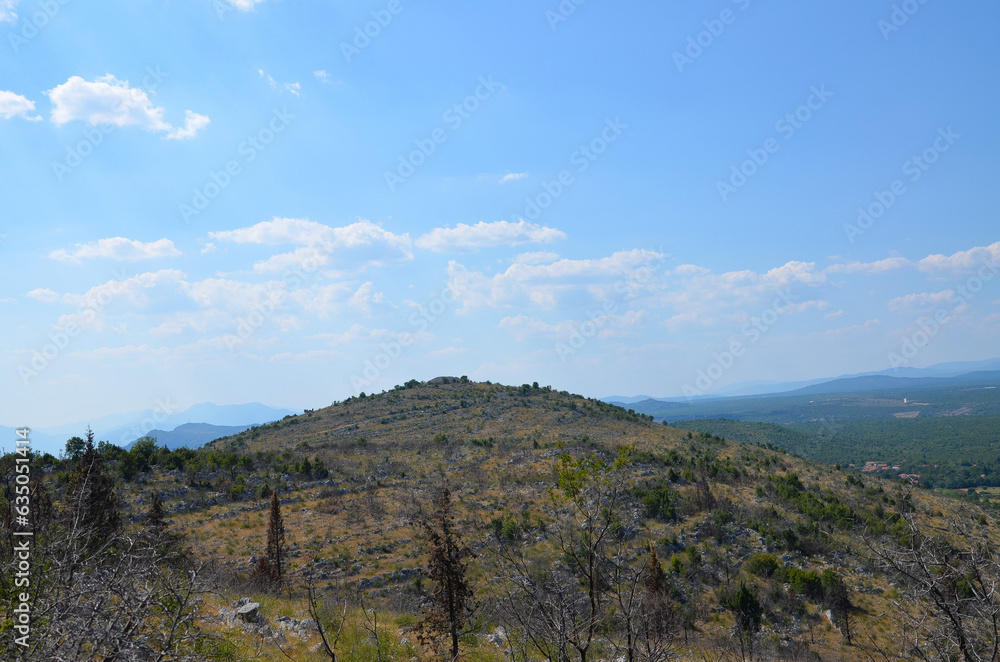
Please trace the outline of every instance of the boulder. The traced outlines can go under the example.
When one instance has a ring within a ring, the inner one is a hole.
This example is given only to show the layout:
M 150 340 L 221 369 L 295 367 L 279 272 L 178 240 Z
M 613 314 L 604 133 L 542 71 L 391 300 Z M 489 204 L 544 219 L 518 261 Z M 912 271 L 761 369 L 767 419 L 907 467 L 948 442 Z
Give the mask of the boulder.
M 248 623 L 256 623 L 260 621 L 261 617 L 259 609 L 261 604 L 253 602 L 247 602 L 238 608 L 235 615 L 241 620 Z

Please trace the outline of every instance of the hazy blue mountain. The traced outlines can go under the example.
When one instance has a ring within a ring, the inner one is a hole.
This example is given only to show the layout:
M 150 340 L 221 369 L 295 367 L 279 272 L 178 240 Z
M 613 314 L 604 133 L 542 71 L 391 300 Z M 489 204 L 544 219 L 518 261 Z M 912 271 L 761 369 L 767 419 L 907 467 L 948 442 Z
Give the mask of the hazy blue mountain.
M 174 449 L 183 447 L 198 448 L 209 442 L 222 437 L 237 434 L 249 428 L 249 425 L 237 426 L 223 426 L 200 423 L 185 423 L 170 431 L 160 430 L 150 430 L 145 436 L 156 438 L 159 445 Z M 131 447 L 133 441 L 126 446 Z
M 745 396 L 797 393 L 827 393 L 842 389 L 847 391 L 880 389 L 889 386 L 917 386 L 918 382 L 909 380 L 932 378 L 946 379 L 955 378 L 966 379 L 969 374 L 995 372 L 1000 371 L 1000 358 L 978 361 L 948 362 L 921 368 L 905 367 L 792 382 L 743 382 L 722 387 L 706 395 L 690 397 L 680 396 L 611 396 L 601 399 L 608 403 L 629 405 L 648 400 L 667 402 L 688 402 L 709 399 Z M 861 379 L 880 376 L 903 380 L 898 382 Z M 827 388 L 822 385 L 856 379 L 855 384 L 836 384 Z
M 32 428 L 32 447 L 37 451 L 58 455 L 64 448 L 66 440 L 73 436 L 83 436 L 89 424 L 97 438 L 123 447 L 152 430 L 172 431 L 179 426 L 191 423 L 202 423 L 215 426 L 246 427 L 282 419 L 287 415 L 301 413 L 293 410 L 272 407 L 258 403 L 231 405 L 218 405 L 211 403 L 197 404 L 185 410 L 174 412 L 170 401 L 158 403 L 156 409 L 109 415 L 101 418 L 48 428 Z M 0 446 L 9 450 L 14 448 L 15 435 L 12 427 L 0 426 Z
M 610 396 L 600 399 L 606 402 L 616 404 L 630 404 L 650 399 L 656 399 L 646 395 L 638 395 L 636 396 Z

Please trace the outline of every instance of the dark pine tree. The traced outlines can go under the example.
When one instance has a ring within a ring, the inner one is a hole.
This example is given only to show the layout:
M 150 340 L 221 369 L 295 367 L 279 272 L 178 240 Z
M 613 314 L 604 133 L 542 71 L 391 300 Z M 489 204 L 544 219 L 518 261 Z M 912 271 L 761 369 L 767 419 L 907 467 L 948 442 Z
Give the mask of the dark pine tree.
M 449 486 L 445 483 L 435 502 L 435 510 L 428 516 L 424 516 L 420 522 L 423 536 L 428 544 L 430 553 L 426 575 L 435 585 L 430 606 L 423 622 L 424 629 L 432 633 L 443 634 L 450 639 L 450 660 L 454 662 L 459 656 L 459 639 L 473 610 L 473 591 L 466 575 L 467 569 L 466 559 L 472 556 L 472 552 L 462 541 L 455 529 L 454 516 Z
M 266 557 L 274 583 L 281 583 L 283 572 L 283 562 L 285 539 L 285 530 L 280 509 L 280 505 L 277 490 L 271 492 L 270 513 L 267 531 L 267 542 Z
M 114 479 L 108 472 L 101 455 L 94 446 L 94 433 L 88 428 L 84 450 L 76 467 L 70 476 L 66 494 L 66 507 L 65 516 L 67 526 L 84 540 L 87 548 L 92 551 L 104 545 L 120 528 L 121 522 Z
M 145 518 L 145 526 L 158 532 L 165 531 L 166 525 L 162 503 L 158 491 L 154 490 L 152 493 L 150 506 Z

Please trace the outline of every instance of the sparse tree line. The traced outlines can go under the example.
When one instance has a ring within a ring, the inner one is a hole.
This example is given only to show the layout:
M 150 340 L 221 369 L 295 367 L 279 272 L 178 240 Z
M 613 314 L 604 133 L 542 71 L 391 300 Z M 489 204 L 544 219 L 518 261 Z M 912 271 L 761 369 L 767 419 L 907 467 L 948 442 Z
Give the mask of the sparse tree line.
M 920 525 L 910 498 L 895 499 L 850 477 L 845 486 L 859 492 L 857 503 L 808 485 L 791 472 L 758 482 L 758 495 L 784 504 L 814 522 L 787 527 L 773 509 L 740 507 L 716 498 L 710 486 L 721 481 L 739 485 L 751 480 L 749 472 L 781 462 L 758 450 L 742 465 L 712 453 L 713 438 L 691 439 L 688 455 L 674 450 L 658 457 L 629 448 L 559 454 L 546 503 L 478 521 L 467 510 L 463 519 L 443 476 L 411 521 L 427 557 L 414 630 L 423 655 L 453 662 L 478 648 L 486 636 L 513 662 L 668 661 L 695 651 L 713 651 L 706 659 L 812 659 L 807 641 L 782 643 L 764 633 L 764 626 L 796 614 L 807 622 L 806 601 L 829 611 L 829 619 L 863 660 L 1000 660 L 1000 559 L 985 515 L 950 521 L 945 532 Z M 263 555 L 246 577 L 223 576 L 198 565 L 169 526 L 159 494 L 153 491 L 144 517 L 134 526 L 123 517 L 119 480 L 131 480 L 152 468 L 193 467 L 239 476 L 265 464 L 315 476 L 318 460 L 204 451 L 169 451 L 143 439 L 127 451 L 98 443 L 89 435 L 69 441 L 65 460 L 36 459 L 38 467 L 54 465 L 56 476 L 47 486 L 40 471 L 32 473 L 31 496 L 36 534 L 32 596 L 34 606 L 32 648 L 24 651 L 14 645 L 10 607 L 14 604 L 11 471 L 4 457 L 6 484 L 0 510 L 6 526 L 0 542 L 0 603 L 8 607 L 0 627 L 0 658 L 42 660 L 172 660 L 241 659 L 225 635 L 205 626 L 199 609 L 206 593 L 234 583 L 270 593 L 305 591 L 311 616 L 317 620 L 322 653 L 334 662 L 345 660 L 342 640 L 349 602 L 316 590 L 308 568 L 289 574 L 285 527 L 278 490 L 253 495 L 271 499 Z M 820 572 L 797 567 L 768 552 L 730 559 L 725 547 L 739 530 L 755 530 L 771 547 L 820 554 L 823 532 L 855 528 L 865 531 L 866 562 L 880 566 L 903 590 L 892 613 L 880 615 L 900 628 L 889 642 L 861 626 L 849 579 L 830 567 Z M 646 522 L 651 518 L 666 522 L 696 519 L 702 545 L 648 539 Z M 392 662 L 392 651 L 382 649 L 386 618 L 360 594 L 355 597 L 380 662 Z M 635 467 L 657 467 L 656 477 L 636 480 Z M 123 461 L 136 470 L 127 478 Z

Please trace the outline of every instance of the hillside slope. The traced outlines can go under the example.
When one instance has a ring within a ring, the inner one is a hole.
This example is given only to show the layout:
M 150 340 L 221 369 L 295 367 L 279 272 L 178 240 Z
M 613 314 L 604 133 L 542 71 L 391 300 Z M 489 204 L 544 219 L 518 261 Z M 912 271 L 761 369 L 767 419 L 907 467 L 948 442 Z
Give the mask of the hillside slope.
M 899 542 L 896 531 L 912 522 L 933 531 L 947 531 L 958 522 L 978 522 L 976 535 L 993 536 L 994 519 L 968 504 L 894 481 L 863 477 L 748 443 L 671 428 L 616 406 L 536 385 L 513 387 L 453 379 L 430 383 L 410 382 L 387 393 L 354 398 L 215 441 L 200 451 L 176 451 L 151 459 L 149 469 L 123 485 L 122 494 L 134 515 L 146 509 L 153 489 L 163 495 L 172 530 L 184 533 L 193 555 L 236 577 L 245 576 L 265 548 L 266 494 L 278 489 L 287 531 L 289 583 L 298 587 L 311 574 L 322 591 L 365 595 L 396 615 L 404 640 L 427 594 L 419 576 L 427 555 L 417 522 L 445 481 L 451 488 L 457 530 L 477 553 L 468 568 L 483 608 L 481 628 L 512 627 L 501 609 L 521 580 L 503 580 L 514 566 L 511 553 L 544 573 L 565 564 L 565 535 L 576 527 L 589 494 L 602 494 L 595 514 L 608 513 L 618 550 L 604 562 L 640 569 L 651 548 L 661 560 L 678 625 L 672 651 L 682 659 L 721 659 L 732 654 L 739 613 L 732 608 L 744 584 L 760 608 L 760 628 L 752 635 L 759 659 L 861 659 L 901 645 L 898 627 L 906 615 L 921 616 L 920 603 L 900 600 L 903 587 L 872 551 Z M 827 579 L 844 584 L 852 606 L 846 611 L 831 611 Z M 227 600 L 239 598 L 240 588 L 220 592 Z M 579 582 L 567 580 L 560 590 L 578 590 Z M 494 658 L 488 646 L 476 655 Z M 574 493 L 576 483 L 592 487 Z

